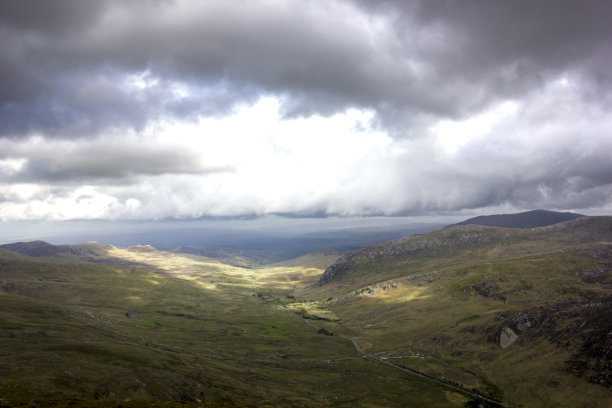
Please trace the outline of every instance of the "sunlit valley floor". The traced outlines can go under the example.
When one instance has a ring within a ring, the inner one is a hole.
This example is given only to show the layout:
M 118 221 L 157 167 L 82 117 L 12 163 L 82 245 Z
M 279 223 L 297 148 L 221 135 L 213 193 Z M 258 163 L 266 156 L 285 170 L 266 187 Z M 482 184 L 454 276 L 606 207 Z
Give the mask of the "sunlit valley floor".
M 423 236 L 399 240 L 347 254 L 326 251 L 264 266 L 240 258 L 223 260 L 158 250 L 147 245 L 123 249 L 91 243 L 60 248 L 39 243 L 0 248 L 0 406 L 151 406 L 192 406 L 409 407 L 517 406 L 530 407 L 610 407 L 612 307 L 612 218 L 591 217 L 542 228 L 513 230 L 501 228 L 468 226 L 439 230 Z M 37 245 L 37 257 L 23 255 Z

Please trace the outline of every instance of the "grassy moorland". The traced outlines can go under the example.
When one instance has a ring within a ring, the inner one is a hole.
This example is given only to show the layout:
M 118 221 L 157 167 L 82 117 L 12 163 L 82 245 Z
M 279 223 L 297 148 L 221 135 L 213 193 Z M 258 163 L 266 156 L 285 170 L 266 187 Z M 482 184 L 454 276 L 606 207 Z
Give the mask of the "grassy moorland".
M 143 248 L 128 250 L 106 248 L 109 262 L 142 265 L 140 269 L 80 262 L 45 261 L 2 252 L 0 263 L 0 406 L 50 405 L 55 406 L 88 406 L 96 401 L 97 406 L 140 406 L 145 402 L 185 401 L 196 406 L 414 406 L 423 404 L 434 407 L 461 406 L 467 399 L 417 378 L 411 378 L 362 358 L 345 338 L 320 334 L 296 315 L 256 295 L 254 285 L 261 278 L 263 288 L 277 288 L 283 293 L 307 282 L 313 282 L 322 272 L 321 266 L 334 262 L 335 256 L 305 257 L 303 265 L 287 265 L 288 276 L 283 278 L 279 272 L 280 264 L 257 270 L 236 267 L 198 256 L 180 255 Z
M 54 405 L 59 406 L 137 406 L 166 403 L 199 406 L 355 406 L 450 407 L 477 406 L 467 390 L 514 407 L 609 407 L 612 403 L 612 344 L 608 335 L 612 330 L 612 217 L 587 217 L 548 227 L 522 230 L 462 225 L 392 242 L 343 255 L 333 252 L 313 254 L 280 263 L 261 266 L 156 250 L 146 246 L 121 249 L 93 244 L 56 249 L 34 244 L 38 259 L 26 256 L 33 246 L 12 248 L 22 252 L 0 251 L 0 406 Z M 427 375 L 430 379 L 403 371 L 403 367 Z
M 609 334 L 612 328 L 612 217 L 592 217 L 544 228 L 521 230 L 472 226 L 451 228 L 362 250 L 343 258 L 327 271 L 317 286 L 298 291 L 295 295 L 298 300 L 312 300 L 293 305 L 309 315 L 335 318 L 319 321 L 327 330 L 353 337 L 366 352 L 468 388 L 473 388 L 518 407 L 607 407 L 612 405 L 610 390 L 612 383 L 612 345 Z

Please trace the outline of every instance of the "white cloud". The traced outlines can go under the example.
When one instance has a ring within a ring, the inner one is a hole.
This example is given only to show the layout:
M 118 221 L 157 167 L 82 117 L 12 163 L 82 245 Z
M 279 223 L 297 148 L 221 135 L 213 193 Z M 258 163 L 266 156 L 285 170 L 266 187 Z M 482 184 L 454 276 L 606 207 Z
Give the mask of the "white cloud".
M 252 105 L 238 107 L 232 115 L 222 118 L 202 118 L 196 123 L 163 122 L 149 127 L 139 134 L 133 132 L 122 136 L 110 134 L 96 142 L 80 140 L 48 140 L 40 137 L 17 141 L 2 141 L 4 155 L 12 162 L 27 160 L 45 168 L 38 175 L 48 174 L 51 179 L 59 177 L 56 188 L 64 192 L 66 197 L 51 196 L 44 200 L 32 201 L 30 196 L 16 195 L 17 201 L 26 201 L 16 208 L 10 199 L 0 205 L 6 207 L 2 213 L 4 218 L 60 218 L 133 217 L 137 218 L 196 217 L 203 215 L 239 215 L 243 214 L 303 211 L 310 212 L 314 207 L 328 212 L 329 197 L 347 190 L 362 189 L 362 182 L 370 182 L 368 173 L 393 142 L 385 133 L 370 127 L 373 112 L 354 109 L 330 117 L 282 118 L 279 112 L 280 104 L 275 98 L 262 98 Z M 97 185 L 88 186 L 86 194 L 69 176 L 99 179 Z M 132 179 L 124 179 L 120 185 L 109 185 L 103 178 L 130 173 Z M 164 161 L 159 173 L 155 173 L 157 156 Z M 18 189 L 35 189 L 39 185 L 34 181 Z M 180 161 L 186 158 L 192 160 L 186 165 Z M 206 169 L 223 169 L 211 172 Z
M 17 159 L 9 158 L 7 159 L 0 159 L 0 174 L 6 177 L 9 177 L 20 172 L 23 168 L 27 161 L 25 158 L 19 158 Z
M 0 219 L 153 218 L 280 213 L 357 215 L 452 212 L 481 208 L 599 209 L 612 207 L 611 111 L 608 5 L 551 7 L 549 2 L 524 3 L 500 2 L 477 8 L 473 3 L 334 1 L 245 1 L 238 8 L 232 2 L 179 0 L 170 2 L 65 2 L 59 5 L 40 5 L 41 13 L 28 13 L 28 3 L 11 2 L 0 15 L 4 43 L 0 53 L 0 74 L 11 79 L 0 91 Z M 547 12 L 547 25 L 531 17 Z
M 83 186 L 67 192 L 50 191 L 43 186 L 31 185 L 15 185 L 7 187 L 0 186 L 0 195 L 12 197 L 12 201 L 0 203 L 0 220 L 18 220 L 39 219 L 58 220 L 81 219 L 106 219 L 112 216 L 119 206 L 116 198 L 100 192 L 98 188 L 91 186 Z
M 456 120 L 442 120 L 436 123 L 431 129 L 433 136 L 444 150 L 450 154 L 455 154 L 462 147 L 472 140 L 492 137 L 496 137 L 490 132 L 502 122 L 516 120 L 517 103 L 513 101 L 505 101 L 489 109 L 482 113 L 464 119 Z
M 373 111 L 353 108 L 328 117 L 283 118 L 279 99 L 264 96 L 251 105 L 243 104 L 226 117 L 200 117 L 196 122 L 161 121 L 138 132 L 108 134 L 96 141 L 35 138 L 0 142 L 5 170 L 18 179 L 21 173 L 38 169 L 37 175 L 49 178 L 19 184 L 3 183 L 0 216 L 5 219 L 139 218 L 192 218 L 204 215 L 225 216 L 278 213 L 360 215 L 387 215 L 453 212 L 488 206 L 525 209 L 541 207 L 563 209 L 608 208 L 612 189 L 612 161 L 605 152 L 612 151 L 612 139 L 608 134 L 612 121 L 606 111 L 594 109 L 582 95 L 580 87 L 570 86 L 563 80 L 557 80 L 519 100 L 508 101 L 461 120 L 437 122 L 426 135 L 412 139 L 395 139 L 373 124 Z

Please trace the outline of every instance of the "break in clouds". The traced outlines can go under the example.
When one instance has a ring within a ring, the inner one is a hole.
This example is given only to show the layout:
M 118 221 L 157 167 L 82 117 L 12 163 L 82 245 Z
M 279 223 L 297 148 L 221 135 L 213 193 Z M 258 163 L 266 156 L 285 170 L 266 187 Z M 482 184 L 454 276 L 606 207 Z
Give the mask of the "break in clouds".
M 542 208 L 588 212 L 612 210 L 612 46 L 612 4 L 607 1 L 461 1 L 223 1 L 155 0 L 134 2 L 59 0 L 46 2 L 17 0 L 0 3 L 0 219 L 151 218 L 252 215 L 276 213 L 300 215 L 411 215 Z

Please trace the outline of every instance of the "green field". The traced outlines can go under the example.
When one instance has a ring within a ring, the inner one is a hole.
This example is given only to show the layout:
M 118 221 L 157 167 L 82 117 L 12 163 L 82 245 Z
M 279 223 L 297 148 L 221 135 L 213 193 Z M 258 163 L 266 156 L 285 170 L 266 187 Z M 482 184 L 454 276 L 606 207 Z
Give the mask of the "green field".
M 325 329 L 357 339 L 365 351 L 468 388 L 474 388 L 518 407 L 607 407 L 612 405 L 610 389 L 612 378 L 612 344 L 608 336 L 612 328 L 612 220 L 608 217 L 594 218 L 526 231 L 473 226 L 435 232 L 422 237 L 390 243 L 358 252 L 348 260 L 337 278 L 319 286 L 302 290 L 297 299 L 314 301 L 305 303 L 305 313 L 334 317 L 333 321 L 321 321 Z M 502 347 L 502 330 L 509 327 L 517 338 Z
M 107 406 L 141 401 L 188 401 L 196 405 L 279 406 L 409 406 L 424 403 L 432 407 L 460 406 L 465 399 L 459 396 L 448 397 L 445 391 L 422 380 L 411 378 L 362 358 L 346 339 L 319 334 L 298 316 L 254 294 L 254 282 L 262 280 L 262 288 L 274 287 L 281 293 L 317 278 L 323 271 L 313 266 L 287 266 L 292 278 L 277 287 L 280 264 L 257 270 L 235 267 L 205 258 L 164 253 L 138 253 L 112 248 L 108 256 L 145 264 L 158 272 L 85 263 L 40 261 L 33 259 L 4 256 L 0 259 L 0 393 L 4 405 L 16 405 L 33 397 L 44 398 L 45 405 L 74 399 L 106 401 Z M 330 263 L 335 259 L 323 256 L 309 262 Z
M 67 252 L 49 253 L 39 259 L 0 249 L 0 406 L 142 406 L 166 403 L 197 406 L 378 407 L 463 407 L 474 399 L 467 390 L 514 407 L 606 407 L 612 404 L 610 389 L 612 348 L 606 337 L 612 330 L 612 220 L 596 217 L 528 231 L 485 227 L 459 227 L 365 249 L 344 257 L 323 275 L 324 270 L 338 260 L 339 253 L 314 254 L 281 263 L 249 266 L 197 256 L 146 249 L 121 249 L 90 244 Z M 423 373 L 456 389 L 382 363 L 388 362 Z

